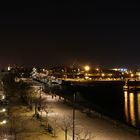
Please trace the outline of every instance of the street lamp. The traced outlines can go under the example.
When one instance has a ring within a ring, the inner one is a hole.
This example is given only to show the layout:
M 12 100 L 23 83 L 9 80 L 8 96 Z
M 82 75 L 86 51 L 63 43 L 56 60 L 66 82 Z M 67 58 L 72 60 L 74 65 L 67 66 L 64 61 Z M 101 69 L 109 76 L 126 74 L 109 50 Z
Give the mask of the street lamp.
M 76 94 L 74 92 L 73 99 L 73 104 L 74 102 L 73 109 L 73 140 L 75 139 L 75 104 L 76 98 Z
M 3 96 L 2 94 L 2 100 L 6 99 L 5 98 L 4 94 Z
M 2 112 L 6 112 L 6 109 L 4 107 L 1 111 L 0 109 L 0 114 Z
M 5 107 L 3 110 L 2 108 L 2 112 L 5 112 L 6 111 Z
M 134 76 L 134 74 L 132 72 L 130 76 L 131 76 L 132 79 Z
M 84 68 L 87 73 L 90 69 L 90 68 L 87 64 Z
M 41 123 L 42 115 L 42 86 L 40 86 L 40 91 L 39 89 L 40 93 L 39 106 L 39 110 L 41 113 L 40 117 L 40 121 Z
M 3 119 L 2 124 L 6 124 L 7 122 L 8 121 L 4 120 Z
M 86 73 L 85 74 L 85 79 L 89 79 L 88 74 L 88 73 L 90 69 L 90 68 L 87 64 L 84 68 Z
M 4 121 L 0 122 L 0 124 L 6 124 L 8 122 L 6 120 L 2 120 Z
M 103 77 L 106 75 L 103 73 L 100 75 Z
M 41 109 L 41 105 L 42 95 L 42 88 L 41 85 L 39 90 L 40 92 L 40 100 L 39 105 Z

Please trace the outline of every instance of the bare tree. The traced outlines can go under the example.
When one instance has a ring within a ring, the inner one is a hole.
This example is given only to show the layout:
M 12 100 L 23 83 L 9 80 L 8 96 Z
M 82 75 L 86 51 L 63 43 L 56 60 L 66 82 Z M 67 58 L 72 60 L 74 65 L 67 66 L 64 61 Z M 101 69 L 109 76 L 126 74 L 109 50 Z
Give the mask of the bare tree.
M 94 138 L 93 134 L 88 130 L 85 129 L 81 127 L 82 128 L 76 128 L 75 136 L 76 140 L 93 140 Z
M 93 136 L 92 132 L 91 132 L 88 130 L 84 130 L 84 134 L 83 137 L 84 139 L 82 140 L 92 140 L 96 137 L 94 136 Z
M 28 104 L 32 106 L 34 103 L 35 107 L 35 115 L 37 112 L 37 108 L 39 101 L 39 94 L 37 90 L 36 90 L 32 87 L 28 89 L 26 93 L 27 95 L 28 100 Z
M 46 112 L 46 125 L 48 128 L 49 118 L 49 114 L 53 112 L 52 107 L 50 105 L 46 105 L 44 108 L 45 114 Z
M 25 95 L 27 99 L 28 104 L 31 110 L 34 105 L 34 109 L 35 113 L 34 111 L 34 115 L 35 117 L 38 113 L 37 109 L 38 110 L 39 107 L 40 109 L 39 105 L 41 101 L 40 97 L 40 93 L 38 92 L 41 92 L 37 89 L 33 87 L 29 87 L 27 90 L 26 88 Z
M 45 119 L 47 119 L 47 114 L 52 111 L 49 111 L 52 109 L 49 108 L 48 110 L 47 100 L 45 98 L 41 98 L 39 102 L 41 102 L 40 107 L 39 105 L 38 110 L 40 113 L 40 121 L 42 121 L 42 114 L 44 110 L 46 113 Z
M 68 131 L 72 129 L 72 117 L 70 116 L 62 116 L 61 119 L 60 124 L 59 124 L 62 130 L 64 130 L 65 134 L 65 140 L 67 140 Z
M 58 132 L 59 132 L 59 126 L 60 116 L 58 114 L 54 113 L 54 115 L 53 113 L 49 119 L 51 123 L 51 125 L 53 129 L 53 136 L 56 137 Z

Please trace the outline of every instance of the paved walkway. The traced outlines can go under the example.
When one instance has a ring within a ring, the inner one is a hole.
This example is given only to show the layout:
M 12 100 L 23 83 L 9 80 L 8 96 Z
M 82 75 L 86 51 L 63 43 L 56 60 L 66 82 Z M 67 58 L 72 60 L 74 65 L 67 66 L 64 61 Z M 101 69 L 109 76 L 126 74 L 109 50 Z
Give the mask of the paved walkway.
M 69 118 L 72 117 L 72 110 L 71 106 L 69 106 L 60 101 L 57 95 L 56 98 L 52 98 L 52 96 L 44 94 L 43 92 L 42 98 L 44 98 L 47 102 L 47 107 L 51 107 L 51 111 L 47 114 L 43 111 L 42 115 L 43 117 L 43 125 L 47 124 L 46 123 L 46 117 L 48 117 L 49 123 L 54 126 L 53 122 L 57 121 L 58 122 L 56 128 L 56 137 L 54 137 L 48 133 L 47 132 L 44 128 L 40 126 L 41 122 L 32 117 L 34 113 L 34 111 L 30 111 L 27 107 L 21 104 L 19 99 L 15 99 L 13 100 L 13 104 L 11 104 L 10 111 L 12 115 L 13 120 L 14 128 L 16 131 L 16 140 L 55 140 L 53 139 L 60 140 L 65 140 L 65 135 L 64 131 L 60 128 L 60 124 L 64 122 L 65 122 L 64 117 L 65 116 L 69 116 Z M 127 129 L 127 127 L 123 127 L 122 125 L 117 126 L 111 121 L 106 118 L 102 118 L 97 114 L 95 113 L 92 117 L 88 117 L 86 114 L 76 110 L 75 114 L 76 118 L 76 125 L 75 134 L 79 133 L 83 137 L 84 135 L 90 137 L 90 136 L 93 138 L 89 139 L 84 138 L 81 140 L 138 140 L 140 139 L 135 132 L 134 133 L 131 129 Z M 66 140 L 72 140 L 72 130 L 68 131 L 68 139 Z M 55 119 L 52 120 L 53 116 L 54 116 L 56 115 Z M 72 120 L 70 123 L 72 124 Z M 82 132 L 77 132 L 80 131 Z
M 92 117 L 88 117 L 85 113 L 83 113 L 78 110 L 76 110 L 75 114 L 76 120 L 76 124 L 85 130 L 89 130 L 91 133 L 93 138 L 91 139 L 96 140 L 139 140 L 140 138 L 139 136 L 138 138 L 138 133 L 134 130 L 125 126 L 126 125 L 116 123 L 115 121 L 111 120 L 106 117 L 100 117 L 100 115 L 99 114 L 95 112 Z M 61 101 L 60 102 L 58 97 L 54 98 L 53 98 L 49 95 L 46 97 L 48 102 L 52 108 L 55 113 L 62 116 L 66 115 L 71 116 L 72 116 L 72 107 L 65 104 Z M 84 140 L 86 140 L 85 138 Z
M 60 140 L 64 140 L 64 131 L 61 130 L 63 129 L 57 128 L 57 133 L 55 137 L 51 134 L 47 132 L 47 130 L 43 127 L 46 123 L 46 122 L 43 118 L 42 122 L 34 117 L 33 118 L 34 112 L 35 111 L 30 111 L 27 107 L 21 104 L 19 99 L 15 98 L 15 100 L 13 97 L 12 101 L 13 101 L 10 105 L 10 109 L 9 111 L 11 116 L 10 117 L 12 121 L 10 121 L 9 125 L 8 123 L 9 127 L 13 126 L 12 127 L 15 131 L 16 136 L 16 140 L 55 140 L 53 139 Z M 0 136 L 0 140 L 3 140 L 4 136 L 2 136 L 1 138 Z M 42 125 L 40 124 L 43 124 L 43 126 Z M 69 138 L 68 140 L 70 140 Z

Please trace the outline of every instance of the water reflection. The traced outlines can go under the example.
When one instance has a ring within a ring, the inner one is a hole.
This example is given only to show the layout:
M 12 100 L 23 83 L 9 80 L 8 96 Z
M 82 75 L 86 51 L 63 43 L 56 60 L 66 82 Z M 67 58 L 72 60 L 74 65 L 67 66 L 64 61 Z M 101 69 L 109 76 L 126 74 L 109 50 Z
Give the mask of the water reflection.
M 135 106 L 134 97 L 134 93 L 130 93 L 129 96 L 129 100 L 130 108 L 129 106 L 130 110 L 130 119 L 133 126 L 136 126 L 135 111 Z
M 132 92 L 124 91 L 124 108 L 125 118 L 126 122 L 132 125 L 132 126 L 139 127 L 140 129 L 140 91 L 136 91 Z
M 129 116 L 128 111 L 129 113 L 128 108 L 129 108 L 128 105 L 128 92 L 126 91 L 124 91 L 124 108 L 126 121 L 129 122 Z
M 138 113 L 138 119 L 140 124 L 140 93 L 138 93 L 137 96 L 137 105 L 138 103 L 137 107 L 138 105 L 137 109 Z

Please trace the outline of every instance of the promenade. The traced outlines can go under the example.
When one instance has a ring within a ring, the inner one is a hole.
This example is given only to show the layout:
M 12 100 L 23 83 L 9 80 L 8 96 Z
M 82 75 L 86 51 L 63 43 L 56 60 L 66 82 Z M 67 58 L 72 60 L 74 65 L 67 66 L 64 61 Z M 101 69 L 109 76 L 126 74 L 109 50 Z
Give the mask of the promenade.
M 46 93 L 42 93 L 42 98 L 44 98 L 47 102 L 47 106 L 51 107 L 51 112 L 48 112 L 48 119 L 50 124 L 52 125 L 52 121 L 53 115 L 56 115 L 57 120 L 58 124 L 56 128 L 56 132 L 57 132 L 55 137 L 47 132 L 41 125 L 41 123 L 45 125 L 46 113 L 44 110 L 42 113 L 42 122 L 39 120 L 33 117 L 34 111 L 29 110 L 27 107 L 22 104 L 21 104 L 19 99 L 13 98 L 11 103 L 10 106 L 10 114 L 11 112 L 13 118 L 15 118 L 13 123 L 16 131 L 15 135 L 16 139 L 17 140 L 65 140 L 65 134 L 60 124 L 65 120 L 63 119 L 59 119 L 65 116 L 73 117 L 72 116 L 72 107 L 64 103 L 63 100 L 59 100 L 58 96 L 52 98 L 52 96 L 50 95 L 46 95 Z M 83 140 L 127 140 L 138 140 L 140 139 L 138 136 L 137 132 L 132 130 L 132 129 L 125 127 L 114 122 L 105 117 L 100 117 L 97 113 L 93 113 L 92 117 L 87 116 L 87 114 L 82 112 L 76 109 L 75 114 L 75 120 L 76 124 L 75 129 L 75 133 L 77 134 L 79 130 L 82 131 L 79 135 L 81 135 L 81 137 L 84 137 L 84 134 L 87 134 L 89 138 L 90 136 L 93 137 L 89 139 L 85 137 L 86 138 L 80 139 Z M 68 136 L 67 140 L 72 140 L 72 130 L 71 128 L 68 132 Z

